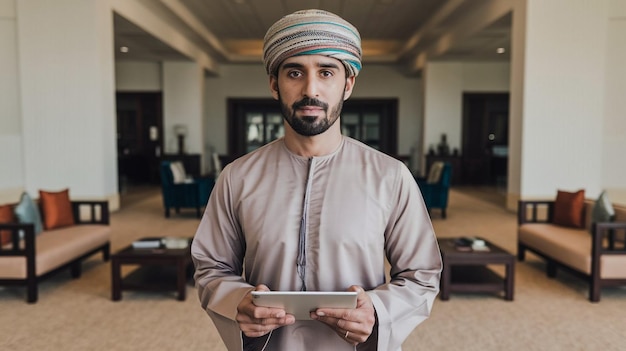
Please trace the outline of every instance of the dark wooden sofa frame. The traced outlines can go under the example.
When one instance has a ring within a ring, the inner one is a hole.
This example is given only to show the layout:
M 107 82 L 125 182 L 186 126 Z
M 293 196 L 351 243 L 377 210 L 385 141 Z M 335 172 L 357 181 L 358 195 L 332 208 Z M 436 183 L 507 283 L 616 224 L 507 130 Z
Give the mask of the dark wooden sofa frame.
M 107 243 L 78 257 L 74 258 L 66 263 L 40 276 L 36 276 L 36 260 L 35 235 L 34 224 L 7 223 L 3 224 L 0 223 L 0 231 L 10 231 L 12 244 L 8 247 L 0 247 L 0 257 L 15 256 L 22 256 L 26 257 L 27 275 L 26 279 L 0 279 L 0 285 L 11 286 L 26 286 L 27 290 L 27 303 L 33 303 L 37 302 L 38 296 L 38 284 L 43 280 L 61 271 L 69 268 L 71 273 L 72 278 L 79 278 L 81 274 L 81 262 L 97 252 L 102 251 L 104 261 L 108 261 L 110 256 L 110 242 Z M 110 221 L 107 201 L 71 201 L 73 213 L 76 225 L 87 224 L 96 224 L 109 225 Z M 81 218 L 80 213 L 80 209 L 84 206 L 89 206 L 90 214 L 87 218 Z M 20 232 L 23 233 L 23 243 L 20 243 Z M 99 217 L 96 212 L 99 207 Z
M 626 222 L 600 222 L 591 224 L 590 240 L 592 240 L 591 250 L 590 254 L 591 260 L 591 274 L 587 274 L 553 258 L 539 249 L 526 246 L 518 240 L 518 260 L 522 262 L 525 258 L 525 251 L 529 250 L 546 260 L 546 272 L 548 277 L 552 278 L 556 277 L 557 268 L 561 268 L 588 282 L 589 286 L 589 300 L 592 302 L 600 302 L 601 287 L 626 285 L 626 279 L 603 279 L 600 274 L 601 270 L 600 262 L 603 255 L 626 255 L 626 245 L 623 240 L 626 233 Z M 554 210 L 554 201 L 536 201 L 520 200 L 518 204 L 518 226 L 527 223 L 552 223 Z M 543 216 L 538 216 L 538 209 L 542 207 L 546 209 L 547 213 Z M 620 239 L 616 239 L 621 232 Z

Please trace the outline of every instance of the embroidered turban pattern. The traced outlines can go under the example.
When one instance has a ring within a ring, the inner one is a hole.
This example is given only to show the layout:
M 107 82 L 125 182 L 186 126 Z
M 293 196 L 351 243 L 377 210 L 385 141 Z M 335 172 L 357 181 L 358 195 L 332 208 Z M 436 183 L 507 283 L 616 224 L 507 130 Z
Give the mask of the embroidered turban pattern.
M 264 38 L 263 57 L 267 73 L 271 75 L 275 75 L 280 64 L 289 57 L 301 55 L 322 55 L 338 59 L 344 64 L 348 76 L 356 76 L 360 72 L 362 55 L 361 44 L 361 39 L 357 29 L 348 22 L 336 15 L 326 11 L 313 9 L 298 11 L 282 18 L 269 28 Z

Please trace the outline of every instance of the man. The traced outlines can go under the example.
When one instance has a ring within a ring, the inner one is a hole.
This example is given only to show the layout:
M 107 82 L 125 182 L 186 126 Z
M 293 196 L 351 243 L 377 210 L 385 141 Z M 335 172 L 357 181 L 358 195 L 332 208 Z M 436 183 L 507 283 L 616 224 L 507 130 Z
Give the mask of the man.
M 353 26 L 336 15 L 320 10 L 305 10 L 283 17 L 268 30 L 264 40 L 264 60 L 273 97 L 279 101 L 285 121 L 285 136 L 234 161 L 223 169 L 211 196 L 192 245 L 192 255 L 196 268 L 195 276 L 202 306 L 212 319 L 229 350 L 400 350 L 402 342 L 415 327 L 429 316 L 438 288 L 442 264 L 433 229 L 415 180 L 404 164 L 359 142 L 341 135 L 340 115 L 343 102 L 351 95 L 361 64 L 360 36 Z M 251 296 L 251 290 L 310 291 L 358 291 L 357 307 L 353 309 L 319 309 L 311 314 L 311 320 L 298 321 L 281 309 L 254 306 Z M 385 256 L 391 265 L 391 280 L 385 283 Z

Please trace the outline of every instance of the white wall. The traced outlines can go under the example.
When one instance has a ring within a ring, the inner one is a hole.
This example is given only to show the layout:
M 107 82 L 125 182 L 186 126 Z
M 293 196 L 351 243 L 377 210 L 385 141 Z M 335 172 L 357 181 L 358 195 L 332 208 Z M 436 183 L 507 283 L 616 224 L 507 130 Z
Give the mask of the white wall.
M 38 189 L 57 190 L 69 187 L 71 196 L 75 198 L 105 198 L 110 200 L 113 209 L 118 206 L 115 124 L 113 33 L 112 11 L 108 2 L 96 0 L 60 0 L 52 2 L 45 0 L 16 1 L 18 18 L 17 25 L 18 49 L 24 153 L 25 186 L 31 195 L 37 195 Z
M 458 148 L 461 154 L 463 153 L 462 146 L 462 103 L 463 93 L 488 92 L 508 92 L 510 83 L 509 73 L 510 69 L 510 63 L 473 63 L 451 62 L 428 62 L 424 74 L 425 83 L 424 102 L 424 148 L 426 152 L 431 145 L 436 146 L 440 141 L 441 135 L 445 133 L 451 149 Z
M 0 78 L 0 125 L 0 162 L 3 171 L 0 177 L 0 204 L 7 202 L 17 202 L 24 186 L 23 160 L 19 97 L 19 79 L 18 70 L 16 20 L 15 4 L 13 0 L 0 0 Z
M 428 62 L 424 72 L 425 86 L 424 96 L 423 147 L 423 153 L 426 153 L 430 146 L 435 147 L 440 140 L 442 134 L 446 134 L 448 143 L 451 150 L 457 147 L 460 151 L 461 138 L 462 100 L 463 74 L 462 64 L 458 63 L 440 62 L 442 63 Z
M 207 121 L 205 145 L 220 154 L 227 154 L 227 100 L 229 97 L 240 98 L 271 98 L 269 87 L 269 80 L 262 65 L 246 65 L 221 65 L 219 76 L 206 76 L 205 102 L 206 106 L 205 115 L 205 120 Z
M 161 63 L 157 62 L 144 62 L 122 61 L 117 61 L 115 64 L 115 75 L 116 91 L 125 92 L 139 91 L 140 92 L 155 92 L 162 91 L 162 70 Z
M 380 65 L 369 64 L 365 63 L 363 69 L 356 78 L 356 85 L 352 97 L 359 98 L 398 98 L 398 154 L 403 155 L 410 155 L 418 146 L 422 133 L 421 126 L 423 98 L 421 80 L 420 78 L 412 77 L 408 77 L 391 67 Z
M 177 138 L 174 132 L 174 125 L 181 124 L 187 126 L 187 135 L 185 139 L 185 152 L 202 154 L 204 150 L 204 122 L 203 118 L 204 106 L 204 74 L 202 68 L 198 64 L 191 62 L 163 62 L 163 85 L 164 147 L 167 153 L 178 153 Z
M 605 65 L 607 48 L 606 41 L 608 10 L 608 0 L 599 0 L 592 2 L 581 0 L 563 2 L 559 1 L 527 0 L 523 104 L 523 132 L 521 146 L 521 196 L 529 198 L 540 197 L 554 197 L 557 189 L 570 190 L 585 189 L 587 197 L 596 197 L 601 189 L 602 177 L 602 117 L 604 113 Z

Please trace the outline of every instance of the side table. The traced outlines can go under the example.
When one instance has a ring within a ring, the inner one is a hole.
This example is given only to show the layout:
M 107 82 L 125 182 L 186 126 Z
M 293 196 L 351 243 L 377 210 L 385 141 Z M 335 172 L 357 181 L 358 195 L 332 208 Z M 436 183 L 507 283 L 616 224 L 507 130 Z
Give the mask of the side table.
M 490 292 L 497 293 L 504 292 L 504 298 L 508 301 L 513 301 L 514 292 L 515 256 L 492 243 L 485 240 L 488 251 L 464 251 L 458 250 L 455 244 L 455 238 L 440 238 L 438 240 L 443 262 L 443 268 L 440 283 L 440 299 L 445 301 L 449 299 L 451 292 Z M 499 264 L 505 265 L 505 273 L 503 278 L 486 266 Z
M 167 248 L 163 246 L 158 248 L 134 248 L 130 245 L 111 255 L 112 297 L 113 302 L 121 300 L 123 290 L 162 291 L 176 291 L 178 300 L 183 302 L 186 298 L 186 285 L 192 265 L 190 249 L 192 239 L 188 239 L 188 244 L 186 248 Z M 140 266 L 123 277 L 121 271 L 123 265 L 135 265 Z

